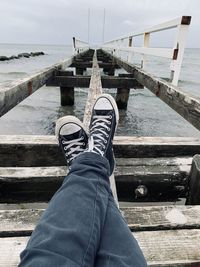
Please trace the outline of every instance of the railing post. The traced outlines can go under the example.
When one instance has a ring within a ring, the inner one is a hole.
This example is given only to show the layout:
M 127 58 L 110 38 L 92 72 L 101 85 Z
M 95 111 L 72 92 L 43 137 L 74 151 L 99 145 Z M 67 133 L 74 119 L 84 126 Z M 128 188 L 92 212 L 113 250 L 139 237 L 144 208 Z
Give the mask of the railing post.
M 195 155 L 193 158 L 192 165 L 189 176 L 188 192 L 188 196 L 186 200 L 186 205 L 199 205 L 200 203 L 200 155 Z
M 191 17 L 187 16 L 189 17 L 182 17 L 182 21 L 180 25 L 177 28 L 177 34 L 175 39 L 174 54 L 171 64 L 170 68 L 171 70 L 171 80 L 173 85 L 177 86 L 181 69 L 181 66 L 183 58 L 186 40 L 189 26 L 191 21 Z
M 74 36 L 73 39 L 73 54 L 76 54 L 76 40 Z
M 128 62 L 132 63 L 133 56 L 133 52 L 131 51 L 129 51 L 128 58 Z M 133 42 L 133 38 L 131 35 L 128 40 L 128 46 L 131 47 L 132 47 Z
M 132 63 L 132 57 L 133 53 L 138 53 L 142 55 L 141 66 L 142 70 L 146 68 L 147 60 L 147 56 L 149 55 L 167 58 L 171 59 L 170 72 L 171 70 L 171 81 L 173 85 L 177 86 L 179 78 L 183 56 L 187 34 L 189 25 L 191 21 L 191 16 L 183 16 L 176 19 L 159 24 L 152 27 L 143 31 L 135 33 L 125 37 L 111 41 L 107 43 L 109 49 L 109 44 L 111 50 L 116 51 L 116 57 L 121 58 L 124 52 L 128 53 L 128 57 L 126 53 L 126 61 Z M 153 47 L 149 47 L 150 43 L 150 34 L 153 33 L 167 30 L 177 28 L 177 33 L 175 41 L 175 44 L 173 48 Z M 144 36 L 143 46 L 133 47 L 132 38 L 138 36 Z M 124 40 L 129 42 L 124 47 L 123 44 Z
M 149 47 L 150 37 L 150 33 L 144 33 L 144 40 L 143 47 Z M 146 67 L 147 60 L 147 56 L 143 54 L 141 66 L 143 69 Z
M 61 106 L 72 105 L 74 105 L 74 87 L 62 87 L 61 85 L 60 90 L 61 102 Z M 68 76 L 73 76 L 73 71 L 67 71 L 65 75 Z

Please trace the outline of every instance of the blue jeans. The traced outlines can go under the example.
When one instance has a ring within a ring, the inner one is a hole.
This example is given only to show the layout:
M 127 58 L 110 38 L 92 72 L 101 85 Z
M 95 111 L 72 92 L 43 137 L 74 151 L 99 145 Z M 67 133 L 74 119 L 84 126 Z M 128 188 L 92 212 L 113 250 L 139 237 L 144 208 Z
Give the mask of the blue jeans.
M 61 187 L 56 193 L 51 200 L 48 207 L 42 216 L 31 236 L 26 248 L 20 255 L 21 258 L 20 267 L 93 267 L 127 267 L 131 266 L 138 267 L 142 267 L 147 266 L 146 262 L 137 242 L 133 236 L 121 214 L 114 201 L 109 182 L 109 165 L 108 160 L 99 155 L 91 152 L 87 152 L 78 156 L 72 163 L 70 172 L 65 179 Z

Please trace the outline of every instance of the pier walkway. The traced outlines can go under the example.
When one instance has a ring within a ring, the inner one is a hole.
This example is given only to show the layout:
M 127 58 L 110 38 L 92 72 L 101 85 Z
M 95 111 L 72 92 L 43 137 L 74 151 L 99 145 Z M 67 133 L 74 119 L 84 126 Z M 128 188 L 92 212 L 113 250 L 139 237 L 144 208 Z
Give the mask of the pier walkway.
M 113 177 L 110 177 L 113 192 L 117 203 L 125 201 L 136 204 L 121 209 L 131 230 L 141 246 L 149 266 L 159 267 L 194 266 L 200 266 L 200 138 L 170 137 L 151 137 L 115 136 L 114 143 L 114 149 L 117 165 Z M 87 128 L 91 114 L 91 105 L 104 88 L 116 88 L 116 101 L 119 109 L 127 109 L 130 90 L 140 90 L 145 87 L 176 111 L 200 131 L 200 100 L 185 94 L 171 81 L 167 82 L 146 72 L 144 68 L 139 68 L 121 57 L 116 52 L 117 48 L 107 44 L 97 50 L 90 49 L 87 44 L 74 39 L 75 55 L 68 59 L 0 91 L 0 117 L 43 85 L 60 87 L 60 101 L 62 106 L 74 104 L 76 87 L 88 88 L 88 98 L 85 106 L 84 123 Z M 68 170 L 57 145 L 55 136 L 28 136 L 2 135 L 0 139 L 0 203 L 14 204 L 19 203 L 22 207 L 28 203 L 48 202 L 61 184 Z M 19 259 L 19 254 L 25 246 L 33 229 L 44 210 L 39 208 L 23 209 L 12 210 L 0 210 L 0 267 L 12 267 L 17 266 Z M 189 18 L 183 18 L 167 24 L 171 28 L 174 23 L 188 26 Z M 172 205 L 181 199 L 186 201 L 183 205 Z M 121 67 L 126 71 L 116 76 L 116 69 L 120 72 Z M 91 68 L 91 75 L 86 75 L 86 68 Z M 137 202 L 140 202 L 140 206 L 136 206 Z

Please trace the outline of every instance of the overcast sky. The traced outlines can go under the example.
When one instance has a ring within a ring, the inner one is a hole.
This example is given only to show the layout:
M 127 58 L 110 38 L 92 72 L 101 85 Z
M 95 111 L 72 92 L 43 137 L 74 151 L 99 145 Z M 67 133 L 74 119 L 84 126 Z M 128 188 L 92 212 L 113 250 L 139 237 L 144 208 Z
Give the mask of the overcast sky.
M 47 44 L 71 44 L 72 35 L 87 41 L 88 37 L 88 8 L 90 8 L 90 43 L 95 44 L 101 43 L 103 38 L 102 30 L 103 26 L 103 19 L 104 7 L 106 10 L 105 35 L 105 41 L 122 36 L 129 33 L 133 33 L 137 30 L 141 30 L 159 23 L 184 15 L 192 15 L 192 20 L 187 43 L 187 47 L 200 47 L 200 0 L 98 0 L 7 0 L 0 0 L 0 43 L 24 43 Z M 163 44 L 163 39 L 158 36 L 156 39 L 157 45 L 168 45 L 168 43 Z

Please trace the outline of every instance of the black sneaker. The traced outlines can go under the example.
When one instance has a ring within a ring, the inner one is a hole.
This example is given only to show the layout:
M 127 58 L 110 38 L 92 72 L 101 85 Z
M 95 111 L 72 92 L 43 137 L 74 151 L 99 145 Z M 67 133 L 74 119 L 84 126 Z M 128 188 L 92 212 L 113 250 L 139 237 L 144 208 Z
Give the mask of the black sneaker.
M 81 121 L 77 118 L 73 116 L 66 116 L 57 120 L 56 124 L 55 133 L 58 139 L 59 145 L 69 166 L 70 166 L 72 162 L 80 153 L 84 152 L 88 142 L 88 136 Z
M 94 105 L 91 118 L 90 127 L 90 133 L 88 143 L 88 150 L 99 154 L 107 158 L 110 164 L 110 174 L 113 174 L 115 162 L 114 157 L 112 143 L 117 126 L 119 118 L 119 114 L 118 109 L 116 103 L 114 99 L 111 95 L 107 94 L 101 94 L 97 99 Z

